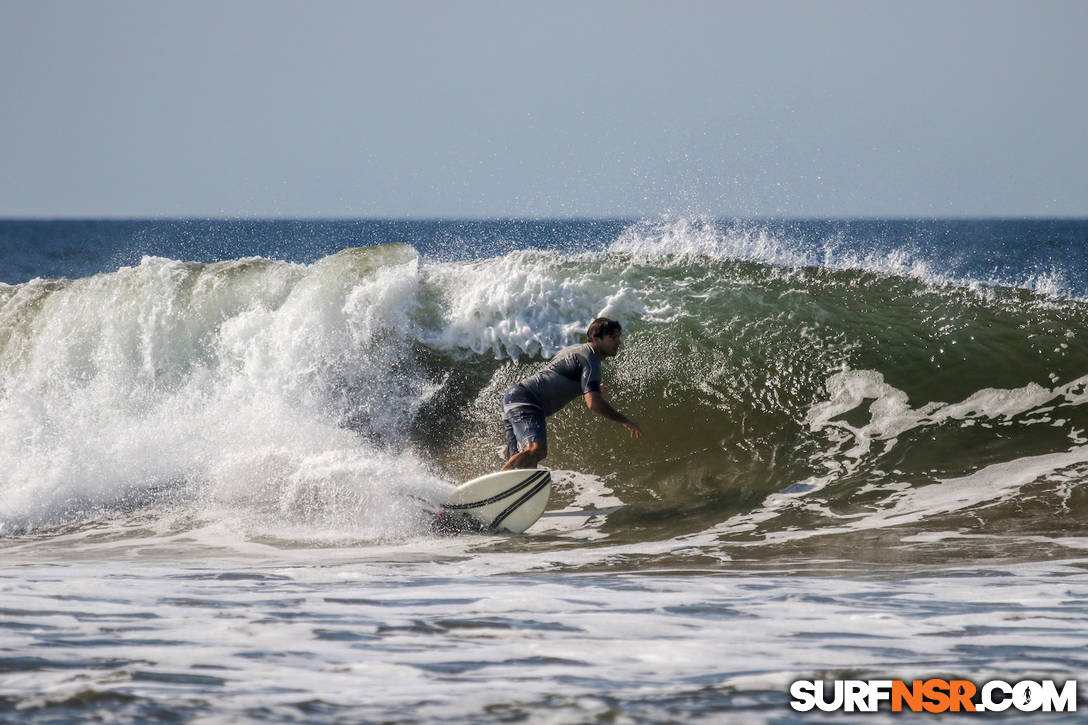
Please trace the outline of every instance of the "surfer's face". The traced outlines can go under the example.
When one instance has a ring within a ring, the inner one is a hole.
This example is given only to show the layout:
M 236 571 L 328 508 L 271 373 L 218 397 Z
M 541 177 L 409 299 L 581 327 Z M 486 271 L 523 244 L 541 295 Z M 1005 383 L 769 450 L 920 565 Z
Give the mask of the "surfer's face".
M 598 352 L 603 357 L 610 357 L 616 355 L 621 345 L 621 338 L 622 332 L 616 332 L 616 333 L 596 338 L 598 342 Z

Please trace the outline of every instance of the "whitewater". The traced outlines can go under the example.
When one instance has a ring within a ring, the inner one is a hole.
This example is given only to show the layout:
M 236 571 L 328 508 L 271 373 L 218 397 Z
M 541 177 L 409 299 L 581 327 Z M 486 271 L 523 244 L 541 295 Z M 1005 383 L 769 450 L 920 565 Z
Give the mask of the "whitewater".
M 725 221 L 694 217 L 650 220 L 261 222 L 198 221 L 0 222 L 0 717 L 13 721 L 277 721 L 810 722 L 787 705 L 795 679 L 1088 679 L 1088 352 L 1088 275 L 1081 257 L 1088 224 L 1078 221 Z M 642 442 L 573 404 L 548 421 L 554 494 L 546 516 L 523 536 L 435 536 L 421 500 L 438 503 L 455 484 L 499 468 L 505 447 L 498 416 L 502 391 L 580 335 L 597 315 L 623 323 L 625 348 L 605 365 L 606 397 L 644 427 Z

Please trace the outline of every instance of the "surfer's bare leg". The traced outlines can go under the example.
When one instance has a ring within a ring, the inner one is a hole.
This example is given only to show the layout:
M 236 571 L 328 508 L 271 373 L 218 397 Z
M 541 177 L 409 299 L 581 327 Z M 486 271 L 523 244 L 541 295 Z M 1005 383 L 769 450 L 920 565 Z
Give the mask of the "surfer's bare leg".
M 535 469 L 539 463 L 547 456 L 547 446 L 546 442 L 536 441 L 531 441 L 526 444 L 524 449 L 513 455 L 505 464 L 501 470 L 523 469 Z

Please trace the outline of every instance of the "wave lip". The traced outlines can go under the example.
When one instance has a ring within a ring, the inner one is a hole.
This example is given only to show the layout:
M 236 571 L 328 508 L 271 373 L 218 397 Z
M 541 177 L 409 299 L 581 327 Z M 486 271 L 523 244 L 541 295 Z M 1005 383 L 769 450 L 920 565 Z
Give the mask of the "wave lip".
M 963 245 L 950 245 L 935 230 L 919 222 L 913 230 L 907 222 L 786 222 L 743 220 L 720 220 L 704 216 L 642 220 L 626 228 L 606 249 L 611 252 L 629 254 L 640 259 L 689 263 L 700 259 L 755 262 L 787 268 L 808 267 L 842 271 L 859 271 L 912 278 L 931 285 L 1009 287 L 1024 289 L 1046 296 L 1073 299 L 1088 299 L 1088 289 L 1071 278 L 1068 269 L 1071 260 L 1041 258 L 1027 254 L 1007 256 L 1002 239 L 973 239 L 966 231 Z

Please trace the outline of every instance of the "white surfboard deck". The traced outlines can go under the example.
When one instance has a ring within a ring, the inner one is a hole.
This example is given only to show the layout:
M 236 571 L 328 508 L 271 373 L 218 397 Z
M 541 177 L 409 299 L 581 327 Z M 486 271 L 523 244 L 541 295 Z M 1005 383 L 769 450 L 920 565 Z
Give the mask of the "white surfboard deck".
M 441 524 L 436 518 L 436 528 L 444 527 L 449 522 L 458 518 L 472 520 L 477 531 L 504 531 L 512 533 L 522 533 L 537 521 L 546 508 L 551 493 L 551 471 L 535 469 L 519 469 L 488 474 L 467 482 L 456 488 L 442 505 Z

